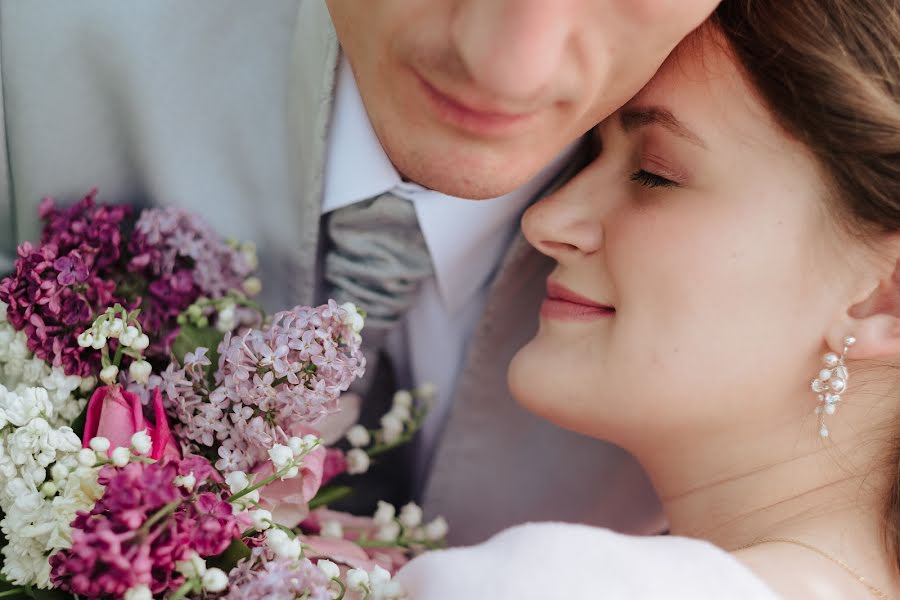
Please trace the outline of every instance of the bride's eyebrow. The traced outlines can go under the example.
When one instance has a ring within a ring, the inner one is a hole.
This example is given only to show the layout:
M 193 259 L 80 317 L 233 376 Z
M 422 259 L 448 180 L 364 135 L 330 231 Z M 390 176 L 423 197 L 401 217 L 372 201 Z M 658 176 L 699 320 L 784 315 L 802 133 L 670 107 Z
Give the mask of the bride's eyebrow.
M 665 128 L 674 134 L 704 149 L 708 149 L 704 141 L 695 133 L 678 120 L 668 109 L 657 106 L 639 107 L 621 109 L 619 113 L 620 124 L 626 132 L 645 126 L 656 124 Z

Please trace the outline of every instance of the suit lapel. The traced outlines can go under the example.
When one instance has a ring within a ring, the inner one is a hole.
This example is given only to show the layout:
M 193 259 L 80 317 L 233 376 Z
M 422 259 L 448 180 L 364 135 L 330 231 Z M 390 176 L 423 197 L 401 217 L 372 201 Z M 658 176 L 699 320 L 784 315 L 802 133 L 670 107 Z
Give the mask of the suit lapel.
M 319 233 L 328 132 L 332 111 L 336 73 L 340 48 L 327 8 L 322 0 L 308 0 L 300 3 L 292 51 L 289 93 L 289 121 L 291 146 L 287 152 L 290 164 L 294 166 L 294 188 L 296 199 L 302 207 L 298 233 L 296 264 L 298 268 L 294 279 L 287 283 L 295 303 L 312 304 L 315 300 L 319 243 Z

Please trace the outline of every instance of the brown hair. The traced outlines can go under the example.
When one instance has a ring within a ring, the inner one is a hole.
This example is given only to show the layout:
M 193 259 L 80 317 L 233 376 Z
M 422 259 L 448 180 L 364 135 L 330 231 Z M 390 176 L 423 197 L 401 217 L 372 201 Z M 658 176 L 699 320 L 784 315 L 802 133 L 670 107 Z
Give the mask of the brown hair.
M 896 0 L 723 0 L 711 21 L 720 28 L 748 77 L 780 125 L 813 152 L 833 183 L 833 201 L 857 231 L 900 231 L 900 6 Z M 900 568 L 900 439 L 895 440 L 891 458 L 892 486 L 885 503 L 885 543 L 894 563 Z

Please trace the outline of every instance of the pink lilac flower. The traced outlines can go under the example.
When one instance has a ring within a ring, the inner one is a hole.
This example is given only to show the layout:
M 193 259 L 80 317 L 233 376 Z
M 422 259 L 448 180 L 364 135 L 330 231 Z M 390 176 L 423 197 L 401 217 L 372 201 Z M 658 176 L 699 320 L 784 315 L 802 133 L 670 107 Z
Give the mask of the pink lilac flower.
M 217 467 L 249 470 L 265 459 L 267 450 L 274 443 L 284 443 L 293 431 L 336 409 L 339 395 L 349 387 L 350 383 L 364 372 L 365 360 L 360 349 L 360 338 L 349 326 L 347 312 L 332 301 L 317 308 L 301 307 L 277 313 L 265 329 L 251 329 L 236 335 L 227 334 L 218 349 L 220 357 L 216 380 L 218 387 L 209 394 L 209 405 L 227 415 L 229 426 L 215 432 L 220 458 Z M 194 440 L 210 437 L 212 424 L 204 412 L 194 404 L 193 415 L 184 418 L 186 438 Z M 173 399 L 178 413 L 184 414 L 188 400 Z
M 222 553 L 247 524 L 234 516 L 225 491 L 212 484 L 222 481 L 208 462 L 198 457 L 164 463 L 131 463 L 121 468 L 106 466 L 100 472 L 98 482 L 105 487 L 104 494 L 89 513 L 79 512 L 72 524 L 72 547 L 58 552 L 51 557 L 51 581 L 55 587 L 86 598 L 121 597 L 126 590 L 137 585 L 147 585 L 154 594 L 176 589 L 184 581 L 175 569 L 176 562 L 186 560 L 195 552 L 204 557 Z M 175 476 L 193 474 L 197 481 L 192 491 L 175 485 Z M 156 514 L 165 515 L 148 528 L 144 525 Z
M 150 282 L 142 305 L 141 325 L 162 342 L 154 347 L 165 354 L 177 333 L 175 318 L 200 297 L 221 298 L 231 290 L 238 290 L 255 269 L 254 261 L 249 255 L 228 245 L 198 216 L 175 208 L 145 209 L 137 221 L 128 247 L 131 257 L 128 266 L 128 271 Z
M 255 548 L 251 557 L 240 562 L 229 574 L 230 584 L 226 600 L 291 600 L 302 597 L 311 600 L 330 600 L 332 597 L 329 591 L 330 580 L 320 569 L 307 559 L 291 560 L 275 559 L 263 548 Z

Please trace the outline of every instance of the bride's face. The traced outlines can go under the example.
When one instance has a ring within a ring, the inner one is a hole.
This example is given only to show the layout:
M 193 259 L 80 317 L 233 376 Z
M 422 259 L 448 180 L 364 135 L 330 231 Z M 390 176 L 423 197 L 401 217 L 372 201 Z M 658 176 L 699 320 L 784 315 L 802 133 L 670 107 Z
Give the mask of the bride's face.
M 529 409 L 566 427 L 621 443 L 655 433 L 751 430 L 811 412 L 816 400 L 808 391 L 827 326 L 840 314 L 849 243 L 837 230 L 825 204 L 825 184 L 811 155 L 776 125 L 713 31 L 688 39 L 637 97 L 596 129 L 598 153 L 593 163 L 561 190 L 532 207 L 522 220 L 526 236 L 537 249 L 558 261 L 541 315 L 539 334 L 515 357 L 509 374 L 512 391 Z M 566 289 L 601 308 L 573 303 Z

